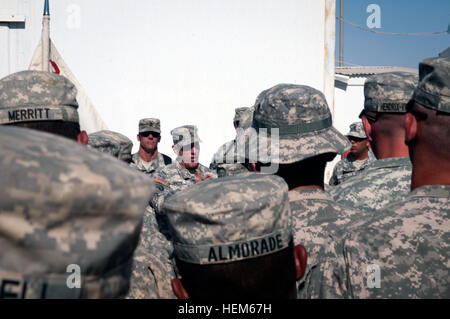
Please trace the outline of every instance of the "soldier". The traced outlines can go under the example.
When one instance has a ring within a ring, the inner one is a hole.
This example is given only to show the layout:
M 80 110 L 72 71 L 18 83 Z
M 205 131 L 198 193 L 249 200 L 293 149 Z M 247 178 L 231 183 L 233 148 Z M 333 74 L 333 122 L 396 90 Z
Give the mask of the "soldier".
M 417 75 L 404 72 L 390 72 L 375 75 L 367 78 L 364 86 L 365 104 L 361 115 L 365 130 L 377 159 L 366 167 L 363 174 L 350 178 L 337 186 L 330 189 L 330 193 L 336 201 L 346 206 L 356 208 L 368 212 L 373 212 L 389 204 L 404 198 L 410 192 L 411 165 L 408 155 L 408 149 L 405 143 L 405 130 L 403 124 L 406 111 L 406 104 L 412 96 L 414 88 L 417 83 Z
M 129 168 L 110 156 L 81 146 L 67 139 L 42 132 L 16 127 L 1 125 L 0 130 L 0 198 L 0 293 L 0 298 L 111 298 L 122 297 L 127 293 L 133 252 L 137 244 L 142 222 L 142 212 L 154 189 L 151 180 Z
M 246 163 L 244 154 L 239 154 L 239 151 L 245 152 L 245 150 L 238 150 L 236 146 L 236 139 L 235 139 L 222 145 L 216 152 L 213 157 L 213 158 L 209 168 L 217 171 L 218 177 L 242 175 L 248 174 L 249 170 L 247 169 L 248 163 Z M 253 115 L 253 108 L 242 107 L 240 108 L 236 108 L 233 123 L 237 134 L 241 134 L 245 130 L 251 126 Z
M 102 130 L 88 135 L 88 146 L 96 149 L 102 152 L 107 153 L 127 163 L 131 163 L 131 152 L 133 145 L 132 141 L 124 135 L 119 133 L 107 130 Z
M 300 245 L 294 248 L 288 199 L 288 189 L 286 183 L 277 176 L 253 174 L 247 178 L 231 177 L 217 179 L 194 185 L 173 195 L 163 206 L 169 220 L 169 225 L 174 243 L 174 255 L 181 278 L 173 279 L 173 291 L 178 298 L 207 299 L 240 299 L 257 298 L 268 299 L 295 298 L 295 280 L 302 276 L 306 265 L 306 252 Z
M 362 122 L 355 122 L 350 125 L 350 132 L 346 135 L 352 144 L 351 150 L 347 157 L 338 162 L 334 167 L 332 177 L 330 178 L 329 185 L 334 186 L 339 184 L 348 178 L 356 175 L 370 163 L 371 159 L 369 156 L 370 148 L 370 144 L 365 133 Z
M 332 126 L 331 114 L 325 99 L 322 93 L 308 86 L 289 84 L 279 84 L 259 94 L 256 100 L 253 123 L 253 128 L 258 131 L 258 139 L 250 139 L 251 154 L 258 150 L 258 162 L 264 159 L 264 147 L 270 143 L 276 143 L 275 153 L 271 152 L 267 158 L 271 166 L 278 165 L 278 170 L 274 173 L 283 178 L 289 186 L 289 200 L 292 212 L 295 243 L 304 245 L 308 253 L 308 268 L 305 275 L 298 284 L 299 298 L 313 298 L 320 297 L 320 291 L 313 290 L 312 283 L 316 280 L 315 275 L 318 260 L 318 256 L 324 248 L 324 243 L 328 236 L 335 236 L 348 224 L 357 219 L 362 213 L 338 204 L 324 191 L 324 175 L 327 162 L 333 160 L 336 154 L 343 154 L 350 146 L 350 142 Z M 278 143 L 272 136 L 276 133 L 280 134 Z M 257 163 L 264 168 L 266 163 Z M 268 134 L 261 134 L 266 130 Z
M 419 65 L 420 80 L 408 105 L 405 121 L 405 137 L 413 167 L 412 171 L 411 192 L 405 199 L 391 205 L 374 215 L 372 219 L 363 225 L 355 228 L 341 241 L 332 245 L 323 267 L 324 277 L 322 291 L 326 292 L 326 297 L 366 298 L 450 298 L 449 246 L 450 240 L 450 139 L 450 58 L 424 59 Z
M 132 162 L 130 166 L 153 177 L 153 175 L 158 168 L 163 167 L 172 163 L 172 161 L 170 157 L 158 151 L 158 143 L 160 142 L 161 138 L 160 120 L 155 118 L 148 118 L 139 120 L 139 134 L 137 135 L 137 139 L 140 143 L 139 151 L 132 156 Z
M 78 104 L 76 99 L 77 91 L 73 83 L 66 78 L 62 76 L 42 71 L 22 71 L 10 75 L 0 80 L 0 124 L 13 125 L 44 131 L 59 135 L 75 140 L 79 143 L 84 144 L 88 144 L 88 137 L 86 131 L 80 131 L 79 118 L 77 110 Z
M 175 162 L 160 169 L 155 174 L 155 178 L 156 192 L 150 202 L 150 206 L 154 209 L 159 227 L 161 232 L 170 240 L 170 236 L 167 230 L 166 220 L 162 212 L 161 208 L 165 198 L 184 188 L 199 182 L 217 177 L 214 171 L 211 170 L 198 162 L 201 141 L 198 135 L 196 126 L 192 125 L 186 125 L 176 128 L 171 131 L 174 143 L 172 147 L 178 159 Z

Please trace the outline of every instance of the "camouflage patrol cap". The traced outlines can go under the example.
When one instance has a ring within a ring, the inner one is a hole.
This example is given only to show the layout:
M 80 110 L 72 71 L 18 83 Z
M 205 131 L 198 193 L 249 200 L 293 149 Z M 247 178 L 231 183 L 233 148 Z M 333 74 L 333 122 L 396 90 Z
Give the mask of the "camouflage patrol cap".
M 235 111 L 235 115 L 233 121 L 240 121 L 241 118 L 245 111 L 249 109 L 248 107 L 239 107 L 241 108 L 236 108 Z
M 332 126 L 331 114 L 324 96 L 320 91 L 308 86 L 292 84 L 279 84 L 260 93 L 256 100 L 252 126 L 258 133 L 257 138 L 249 138 L 250 149 L 250 156 L 257 151 L 258 161 L 283 164 L 287 164 L 299 161 L 328 152 L 341 154 L 351 147 L 350 142 Z M 245 133 L 236 143 L 246 143 Z M 279 142 L 276 138 L 277 128 L 279 133 Z
M 93 133 L 89 134 L 88 139 L 88 145 L 104 153 L 108 153 L 121 160 L 128 162 L 132 160 L 131 152 L 133 145 L 132 141 L 124 135 L 117 132 L 107 130 L 103 130 Z
M 233 177 L 227 177 L 211 180 L 196 184 L 171 196 L 162 206 L 168 217 L 170 230 L 173 236 L 175 257 L 183 261 L 196 264 L 212 264 L 232 262 L 271 254 L 287 247 L 292 239 L 291 220 L 287 185 L 282 178 L 274 175 L 260 174 L 253 174 L 245 178 Z
M 425 107 L 446 113 L 450 113 L 450 57 L 444 57 L 440 58 L 432 58 L 423 60 L 419 65 L 419 83 L 416 87 L 411 101 L 417 102 Z
M 253 118 L 254 107 L 249 107 L 251 108 L 245 108 L 245 109 L 240 115 L 239 124 L 239 128 L 246 129 L 252 126 Z
M 134 249 L 137 245 L 142 224 L 142 215 L 149 199 L 154 191 L 153 183 L 147 176 L 129 169 L 129 166 L 107 155 L 85 147 L 65 138 L 39 131 L 31 132 L 27 129 L 11 126 L 0 126 L 0 189 L 0 249 L 3 253 L 0 258 L 0 282 L 7 283 L 2 292 L 8 292 L 9 296 L 20 298 L 108 298 L 121 297 L 127 293 Z M 67 285 L 77 285 L 77 271 L 80 276 L 80 288 L 69 289 Z M 7 284 L 14 280 L 16 284 Z
M 10 75 L 0 80 L 0 124 L 10 124 L 19 122 L 38 121 L 49 121 L 58 120 L 79 123 L 79 118 L 77 109 L 78 105 L 76 98 L 77 90 L 73 83 L 63 76 L 43 71 L 22 71 Z
M 192 144 L 193 143 L 197 143 L 202 142 L 199 137 L 198 134 L 198 130 L 196 126 L 194 125 L 183 125 L 185 126 L 181 126 L 174 129 L 170 132 L 172 136 L 173 140 L 173 143 L 176 145 L 187 146 Z
M 141 119 L 139 122 L 139 133 L 146 132 L 152 132 L 161 133 L 160 124 L 160 120 L 155 118 L 144 118 L 146 119 Z
M 350 125 L 350 131 L 345 135 L 348 136 L 355 137 L 365 139 L 367 138 L 362 122 L 355 122 Z
M 380 113 L 406 113 L 406 105 L 412 96 L 414 89 L 418 82 L 418 77 L 416 73 L 400 72 L 387 72 L 370 76 L 366 80 L 364 86 L 364 95 L 365 99 L 364 104 L 364 111 L 370 111 Z

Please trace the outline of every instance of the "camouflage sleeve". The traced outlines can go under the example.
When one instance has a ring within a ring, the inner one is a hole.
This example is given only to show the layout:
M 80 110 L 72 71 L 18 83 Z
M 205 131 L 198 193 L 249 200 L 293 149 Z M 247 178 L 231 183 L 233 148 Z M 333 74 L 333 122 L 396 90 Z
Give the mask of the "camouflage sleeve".
M 162 214 L 162 205 L 164 201 L 165 197 L 171 194 L 172 192 L 167 174 L 161 170 L 157 170 L 154 175 L 155 192 L 150 201 L 149 204 L 154 210 L 155 214 Z
M 338 176 L 337 178 L 338 170 L 339 170 L 341 161 L 339 161 L 335 166 L 333 170 L 332 175 L 329 181 L 329 185 L 332 186 L 338 185 L 339 183 Z
M 130 288 L 126 298 L 129 299 L 154 299 L 158 298 L 175 299 L 171 286 L 171 281 L 175 276 L 174 267 L 170 258 L 172 251 L 172 244 L 159 232 L 153 209 L 151 207 L 147 207 L 143 220 L 143 226 L 137 249 L 134 255 L 132 272 L 130 280 Z

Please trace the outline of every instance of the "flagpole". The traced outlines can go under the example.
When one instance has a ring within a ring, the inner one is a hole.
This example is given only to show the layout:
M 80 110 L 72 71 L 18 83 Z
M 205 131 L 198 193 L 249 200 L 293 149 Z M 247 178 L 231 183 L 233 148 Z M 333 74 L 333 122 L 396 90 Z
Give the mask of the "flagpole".
M 49 0 L 45 0 L 43 18 L 42 39 L 42 70 L 45 71 L 50 71 L 49 67 L 50 51 L 50 21 L 49 4 Z

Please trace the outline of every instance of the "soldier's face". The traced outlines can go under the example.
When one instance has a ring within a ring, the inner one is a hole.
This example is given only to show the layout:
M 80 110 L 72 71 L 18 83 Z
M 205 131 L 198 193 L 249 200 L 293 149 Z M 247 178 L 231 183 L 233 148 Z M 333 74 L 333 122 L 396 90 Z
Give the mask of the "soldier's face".
M 179 151 L 179 158 L 180 156 L 182 162 L 185 164 L 186 168 L 191 169 L 195 169 L 198 165 L 200 163 L 198 163 L 200 147 L 198 143 L 192 143 L 192 144 L 185 146 L 182 147 Z
M 364 153 L 364 152 L 368 152 L 369 147 L 369 143 L 367 139 L 364 139 L 353 137 L 350 136 L 349 139 L 352 145 L 350 152 L 353 155 L 358 156 Z
M 159 143 L 161 138 L 159 133 L 153 132 L 143 132 L 138 135 L 138 141 L 140 141 L 140 145 L 144 150 L 148 152 L 153 151 L 158 148 L 157 147 L 158 143 Z

